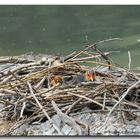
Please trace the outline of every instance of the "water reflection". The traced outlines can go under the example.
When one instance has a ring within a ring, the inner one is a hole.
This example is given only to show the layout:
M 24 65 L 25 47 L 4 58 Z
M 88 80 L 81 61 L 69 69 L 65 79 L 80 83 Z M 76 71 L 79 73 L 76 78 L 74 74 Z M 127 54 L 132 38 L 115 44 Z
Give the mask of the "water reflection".
M 29 52 L 40 53 L 47 53 L 51 54 L 56 52 L 62 54 L 60 55 L 65 55 L 76 50 L 83 48 L 86 43 L 86 37 L 87 35 L 90 43 L 95 42 L 109 38 L 120 37 L 124 39 L 124 42 L 117 41 L 103 44 L 98 46 L 104 50 L 120 50 L 122 53 L 112 55 L 112 58 L 117 62 L 127 67 L 128 63 L 128 59 L 127 52 L 129 50 L 131 51 L 133 67 L 137 67 L 139 64 L 140 55 L 139 57 L 140 49 L 140 32 L 139 28 L 140 24 L 140 20 L 139 16 L 140 12 L 140 6 L 0 6 L 0 55 L 16 55 L 25 53 Z

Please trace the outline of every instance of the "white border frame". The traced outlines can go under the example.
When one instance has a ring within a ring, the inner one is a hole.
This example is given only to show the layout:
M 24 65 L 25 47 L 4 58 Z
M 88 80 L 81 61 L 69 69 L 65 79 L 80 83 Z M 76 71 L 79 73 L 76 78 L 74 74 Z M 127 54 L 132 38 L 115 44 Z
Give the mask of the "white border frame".
M 88 4 L 97 5 L 136 5 L 140 4 L 140 0 L 114 0 L 116 1 L 112 0 L 0 0 L 0 5 L 45 5 L 43 4 L 48 5 L 70 5 L 68 4 L 73 5 L 90 5 Z

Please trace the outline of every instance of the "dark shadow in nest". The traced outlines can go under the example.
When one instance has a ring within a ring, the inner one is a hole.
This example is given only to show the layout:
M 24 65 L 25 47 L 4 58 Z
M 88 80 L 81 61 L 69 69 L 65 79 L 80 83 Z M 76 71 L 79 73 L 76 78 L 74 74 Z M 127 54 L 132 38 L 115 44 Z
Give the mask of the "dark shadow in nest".
M 134 101 L 140 103 L 140 90 L 134 89 L 131 91 L 132 92 L 128 94 L 125 98 L 125 100 L 133 102 Z
M 87 104 L 87 107 L 92 110 L 101 110 L 102 108 L 102 107 L 94 103 L 91 103 Z

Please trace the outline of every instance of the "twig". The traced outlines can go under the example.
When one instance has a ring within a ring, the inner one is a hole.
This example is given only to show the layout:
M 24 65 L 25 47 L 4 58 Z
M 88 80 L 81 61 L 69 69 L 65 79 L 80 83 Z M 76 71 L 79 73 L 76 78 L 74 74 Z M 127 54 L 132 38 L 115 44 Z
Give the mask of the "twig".
M 81 97 L 73 103 L 68 109 L 65 114 L 68 115 L 72 109 L 73 109 L 75 105 L 79 103 L 79 102 L 83 100 L 83 98 Z M 90 95 L 92 93 L 88 92 L 90 93 L 85 94 L 85 97 Z
M 75 91 L 79 89 L 77 88 L 73 88 L 71 89 L 67 89 L 56 91 L 52 93 L 49 93 L 44 96 L 46 96 L 45 99 L 46 99 L 51 96 L 58 94 L 61 94 L 66 93 L 70 91 Z
M 68 55 L 64 58 L 64 62 L 72 58 L 76 53 L 77 52 L 74 52 Z
M 20 113 L 20 117 L 18 118 L 22 118 L 24 110 L 26 106 L 26 102 L 23 102 L 23 105 Z
M 41 62 L 39 61 L 37 62 L 35 62 L 26 64 L 22 64 L 16 67 L 11 70 L 10 71 L 14 73 L 15 72 L 21 70 L 21 69 L 33 66 L 40 65 Z M 5 76 L 9 74 L 9 71 L 7 71 L 3 73 L 3 76 Z
M 106 98 L 106 93 L 104 93 L 104 95 L 103 106 L 102 110 L 106 109 L 105 108 Z
M 0 89 L 0 92 L 3 92 L 7 94 L 11 94 L 15 95 L 18 94 L 14 91 L 7 89 Z
M 90 44 L 88 37 L 88 35 L 86 35 L 85 38 L 88 45 Z
M 117 40 L 121 40 L 122 42 L 122 39 L 118 38 L 110 38 L 112 39 L 108 39 L 97 42 L 91 45 L 88 45 L 85 49 L 81 51 L 72 58 L 73 60 L 75 58 L 87 50 L 91 48 L 96 45 L 106 42 Z
M 82 95 L 77 94 L 70 92 L 67 93 L 78 97 L 83 98 L 92 102 L 102 107 L 103 109 L 103 105 L 94 100 L 89 98 Z M 109 108 L 105 107 L 106 108 L 108 109 Z
M 84 63 L 95 64 L 109 67 L 110 66 L 116 68 L 117 68 L 117 66 L 113 64 L 109 64 L 111 65 L 101 62 L 99 62 L 87 60 L 83 61 L 79 60 L 80 61 L 68 62 L 65 64 L 69 64 L 80 63 Z
M 48 69 L 48 75 L 47 79 L 48 83 L 48 88 L 49 90 L 51 86 L 50 83 L 50 73 L 51 63 L 51 59 L 49 59 L 48 62 L 49 62 Z
M 83 98 L 80 98 L 72 104 L 68 109 L 65 114 L 68 115 L 72 109 L 73 109 L 75 105 L 79 103 L 82 99 Z
M 21 82 L 21 83 L 24 82 L 13 73 L 14 72 L 9 71 L 8 70 L 9 74 L 10 74 L 17 80 Z
M 77 85 L 82 86 L 90 86 L 95 87 L 99 85 L 103 84 L 103 82 L 97 81 L 90 81 L 92 82 L 88 81 L 90 82 L 82 82 Z
M 102 56 L 107 62 L 109 67 L 108 67 L 110 71 L 111 67 L 111 63 L 108 57 L 98 48 L 97 49 L 97 45 L 93 45 L 92 48 Z
M 130 70 L 131 66 L 131 56 L 130 51 L 128 51 L 128 55 L 129 61 L 128 66 L 128 70 Z
M 72 59 L 73 61 L 79 61 L 79 60 L 82 61 L 82 60 L 89 60 L 89 59 L 98 58 L 101 56 L 101 54 L 98 54 L 98 55 L 93 55 L 88 57 L 83 57 L 83 58 L 75 58 L 75 59 Z M 111 52 L 106 52 L 104 53 L 105 55 L 109 55 Z M 116 53 L 118 53 L 118 51 L 116 51 Z M 115 51 L 114 51 L 115 52 Z
M 9 105 L 13 105 L 15 104 L 10 101 L 6 100 L 2 98 L 0 98 L 0 101 L 2 101 L 7 104 Z M 2 109 L 3 109 L 3 108 L 2 107 Z
M 11 75 L 9 76 L 4 79 L 2 79 L 4 80 L 0 82 L 0 86 L 2 84 L 4 84 L 10 81 L 13 77 L 13 75 Z
M 45 75 L 41 80 L 34 88 L 36 90 L 41 87 L 46 78 Z
M 94 44 L 96 45 L 101 44 L 107 42 L 118 40 L 123 41 L 123 39 L 119 38 L 111 38 L 109 39 L 103 40 L 96 43 Z

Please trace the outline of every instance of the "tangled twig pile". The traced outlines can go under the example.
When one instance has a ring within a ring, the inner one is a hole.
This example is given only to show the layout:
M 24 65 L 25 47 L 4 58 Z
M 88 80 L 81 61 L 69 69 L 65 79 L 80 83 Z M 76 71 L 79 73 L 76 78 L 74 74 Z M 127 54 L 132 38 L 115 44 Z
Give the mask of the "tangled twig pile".
M 79 52 L 75 52 L 63 58 L 56 55 L 54 56 L 36 56 L 27 54 L 22 56 L 12 57 L 6 57 L 0 58 L 0 63 L 3 63 L 5 65 L 1 65 L 0 76 L 0 102 L 6 106 L 0 110 L 0 113 L 5 112 L 4 118 L 7 120 L 15 120 L 15 125 L 4 134 L 8 134 L 25 122 L 27 123 L 31 123 L 35 121 L 41 121 L 45 119 L 49 120 L 60 135 L 62 133 L 60 129 L 51 118 L 56 113 L 61 117 L 63 121 L 70 124 L 75 130 L 79 135 L 82 134 L 80 127 L 82 124 L 78 123 L 73 119 L 71 114 L 75 113 L 79 111 L 85 106 L 90 106 L 94 110 L 109 112 L 105 124 L 112 112 L 119 110 L 122 114 L 128 113 L 135 117 L 140 110 L 140 78 L 138 74 L 127 70 L 118 66 L 111 61 L 111 60 L 106 56 L 112 52 L 106 52 L 104 53 L 97 48 L 97 44 L 107 41 L 115 40 L 119 38 L 115 38 L 99 42 L 88 46 L 83 50 Z M 92 81 L 78 81 L 77 83 L 73 82 L 74 77 L 79 75 L 83 75 L 88 69 L 92 69 L 96 74 L 96 78 Z M 88 66 L 83 66 L 84 63 Z M 125 120 L 125 115 L 122 115 Z

